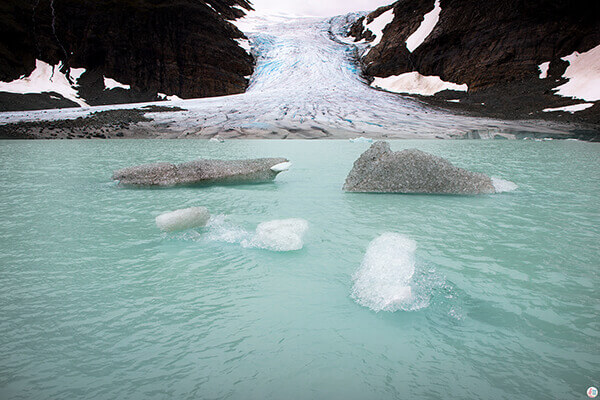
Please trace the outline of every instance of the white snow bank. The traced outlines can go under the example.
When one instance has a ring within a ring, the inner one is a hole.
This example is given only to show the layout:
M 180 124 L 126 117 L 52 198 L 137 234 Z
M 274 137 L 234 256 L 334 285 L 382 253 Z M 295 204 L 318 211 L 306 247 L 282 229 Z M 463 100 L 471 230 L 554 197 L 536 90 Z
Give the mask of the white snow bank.
M 275 172 L 281 172 L 289 170 L 289 169 L 292 165 L 292 163 L 290 162 L 282 162 L 271 167 L 270 169 Z
M 580 103 L 582 104 L 577 104 L 568 106 L 553 108 L 548 108 L 541 110 L 544 112 L 555 112 L 559 111 L 568 112 L 572 114 L 578 111 L 581 111 L 591 107 L 595 104 L 593 103 Z
M 193 208 L 182 209 L 162 214 L 155 218 L 156 226 L 163 231 L 169 232 L 185 230 L 198 227 L 202 227 L 206 225 L 210 218 L 209 211 L 204 207 L 191 207 Z
M 392 8 L 373 20 L 369 23 L 365 25 L 366 19 L 363 22 L 363 26 L 371 31 L 376 38 L 371 42 L 371 46 L 373 47 L 377 46 L 380 42 L 383 36 L 383 30 L 387 25 L 393 21 L 394 17 L 393 8 Z
M 500 193 L 512 191 L 516 190 L 519 187 L 515 183 L 510 181 L 499 178 L 492 177 L 491 179 L 496 193 Z
M 548 61 L 538 65 L 538 69 L 540 70 L 539 78 L 542 79 L 543 79 L 547 78 L 548 74 L 549 66 L 550 66 L 550 62 Z
M 390 92 L 416 94 L 430 96 L 444 90 L 467 91 L 469 87 L 465 84 L 459 84 L 443 81 L 440 77 L 434 76 L 424 76 L 417 71 L 406 73 L 400 75 L 383 78 L 376 77 L 370 86 L 381 88 Z
M 5 92 L 23 94 L 33 94 L 53 92 L 60 94 L 61 96 L 78 104 L 83 107 L 88 105 L 79 97 L 76 89 L 76 81 L 79 77 L 78 73 L 82 69 L 71 69 L 72 77 L 75 81 L 73 86 L 69 81 L 66 75 L 60 71 L 62 63 L 56 66 L 52 66 L 40 60 L 36 60 L 36 69 L 27 77 L 22 77 L 11 82 L 0 82 L 0 91 Z
M 415 271 L 415 254 L 417 246 L 416 242 L 406 236 L 395 233 L 384 233 L 369 244 L 361 265 L 353 277 L 354 283 L 351 296 L 361 305 L 376 311 L 396 311 L 412 300 L 411 279 Z
M 105 90 L 111 90 L 117 88 L 121 88 L 126 90 L 130 90 L 132 86 L 124 84 L 123 84 L 113 79 L 104 77 L 104 82 Z
M 438 23 L 441 11 L 440 0 L 435 0 L 434 9 L 428 13 L 424 15 L 424 18 L 420 25 L 415 32 L 408 37 L 406 41 L 406 46 L 410 53 L 412 52 L 421 45 L 430 34 Z
M 589 51 L 582 53 L 575 52 L 568 56 L 561 59 L 570 63 L 562 77 L 569 79 L 568 82 L 555 88 L 557 95 L 582 99 L 588 101 L 596 101 L 600 100 L 600 44 Z
M 303 249 L 303 237 L 308 229 L 308 222 L 302 219 L 293 219 L 275 220 L 261 223 L 257 226 L 255 234 L 250 240 L 242 241 L 242 246 L 247 247 L 256 247 L 274 251 L 291 251 Z

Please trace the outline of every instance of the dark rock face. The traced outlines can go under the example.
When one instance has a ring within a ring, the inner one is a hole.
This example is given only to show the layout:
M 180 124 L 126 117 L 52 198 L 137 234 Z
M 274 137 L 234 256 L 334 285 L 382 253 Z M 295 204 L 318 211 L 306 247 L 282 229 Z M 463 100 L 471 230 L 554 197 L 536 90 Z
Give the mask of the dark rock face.
M 283 158 L 264 158 L 260 159 L 238 160 L 209 160 L 203 159 L 177 165 L 168 163 L 157 163 L 125 168 L 114 172 L 112 179 L 118 181 L 121 185 L 144 186 L 164 186 L 187 185 L 223 183 L 256 182 L 264 182 L 272 180 L 289 166 L 287 159 Z
M 485 106 L 500 112 L 496 116 L 523 117 L 535 113 L 538 118 L 541 108 L 563 106 L 574 102 L 554 95 L 551 89 L 567 81 L 561 77 L 569 63 L 559 59 L 576 51 L 585 52 L 600 44 L 600 2 L 593 0 L 558 1 L 554 0 L 492 0 L 488 1 L 470 0 L 440 0 L 441 11 L 438 23 L 422 44 L 410 54 L 405 43 L 408 37 L 417 30 L 425 14 L 434 9 L 434 0 L 400 0 L 390 6 L 378 9 L 366 17 L 368 22 L 393 6 L 395 19 L 385 28 L 382 41 L 362 59 L 364 73 L 369 77 L 385 77 L 416 71 L 424 75 L 438 76 L 445 81 L 467 84 L 474 103 L 485 102 Z M 361 19 L 350 28 L 349 34 L 357 39 L 370 40 L 371 33 L 365 30 Z M 551 60 L 547 79 L 540 79 L 538 65 Z
M 387 142 L 376 142 L 366 151 L 359 158 L 355 163 L 346 180 L 343 190 L 353 192 L 405 193 L 454 194 L 490 194 L 496 192 L 490 177 L 481 173 L 471 172 L 454 166 L 445 159 L 414 149 L 397 152 L 392 152 Z
M 35 67 L 35 60 L 40 59 L 54 66 L 62 61 L 66 68 L 86 68 L 87 72 L 80 78 L 81 94 L 91 105 L 154 100 L 157 92 L 188 98 L 224 95 L 244 92 L 248 82 L 244 77 L 253 73 L 253 59 L 234 40 L 245 36 L 228 21 L 245 15 L 241 8 L 252 10 L 247 0 L 3 0 L 0 5 L 0 81 L 10 81 L 31 73 Z M 104 91 L 103 75 L 131 86 L 131 90 L 116 89 Z

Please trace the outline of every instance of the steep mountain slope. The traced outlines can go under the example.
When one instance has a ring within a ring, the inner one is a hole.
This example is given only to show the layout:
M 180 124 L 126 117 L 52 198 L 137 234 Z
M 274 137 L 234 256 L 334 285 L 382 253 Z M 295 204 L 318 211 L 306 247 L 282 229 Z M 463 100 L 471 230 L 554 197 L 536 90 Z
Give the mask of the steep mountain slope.
M 592 0 L 559 1 L 555 0 L 493 0 L 489 1 L 469 0 L 400 0 L 389 6 L 383 7 L 360 19 L 351 27 L 349 34 L 357 41 L 374 43 L 371 49 L 362 55 L 363 72 L 372 82 L 372 86 L 396 92 L 429 95 L 437 94 L 439 104 L 445 99 L 456 99 L 470 110 L 479 111 L 484 114 L 512 118 L 547 117 L 549 108 L 578 104 L 577 108 L 585 109 L 572 116 L 559 112 L 557 117 L 600 123 L 600 105 L 598 96 L 571 92 L 569 96 L 557 96 L 554 89 L 569 82 L 569 73 L 565 71 L 580 55 L 588 52 L 585 70 L 587 82 L 600 88 L 600 53 L 595 50 L 600 44 L 600 2 Z
M 230 21 L 245 15 L 244 11 L 253 9 L 246 0 L 4 0 L 0 5 L 0 80 L 7 83 L 36 74 L 43 75 L 39 67 L 50 71 L 51 87 L 56 86 L 53 78 L 63 76 L 87 104 L 93 105 L 156 100 L 159 93 L 187 98 L 217 96 L 244 92 L 249 81 L 244 77 L 252 74 L 253 58 L 235 41 L 245 37 Z M 76 106 L 79 101 L 58 91 L 51 96 L 35 94 L 23 96 L 12 86 L 0 83 L 0 109 L 30 109 L 63 106 Z

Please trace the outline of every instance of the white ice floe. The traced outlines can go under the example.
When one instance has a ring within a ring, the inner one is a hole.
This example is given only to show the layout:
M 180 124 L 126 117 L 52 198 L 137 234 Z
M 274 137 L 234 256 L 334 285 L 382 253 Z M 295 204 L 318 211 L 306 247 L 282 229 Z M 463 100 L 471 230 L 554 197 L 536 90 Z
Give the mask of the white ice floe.
M 242 241 L 242 246 L 247 247 L 256 247 L 274 251 L 293 251 L 302 249 L 303 245 L 303 237 L 308 229 L 308 222 L 302 219 L 292 218 L 294 219 L 274 220 L 262 223 L 257 226 L 255 234 L 251 239 Z
M 54 92 L 59 94 L 65 98 L 74 102 L 83 107 L 88 105 L 80 98 L 76 89 L 77 81 L 81 74 L 77 75 L 82 69 L 72 69 L 71 77 L 75 82 L 72 84 L 61 70 L 62 64 L 52 66 L 40 60 L 36 60 L 36 69 L 27 77 L 22 77 L 11 82 L 0 82 L 0 92 L 5 92 L 21 94 L 36 94 Z
M 557 112 L 559 111 L 568 112 L 572 114 L 576 112 L 584 110 L 593 106 L 594 106 L 594 103 L 580 103 L 582 104 L 577 104 L 573 105 L 554 108 L 548 108 L 541 110 L 544 112 Z
M 443 81 L 439 76 L 425 76 L 416 71 L 394 76 L 384 78 L 376 77 L 371 84 L 371 86 L 383 89 L 391 92 L 400 93 L 417 94 L 426 96 L 430 96 L 444 90 L 467 91 L 469 87 L 465 84 L 459 84 Z
M 540 79 L 544 79 L 547 78 L 548 74 L 549 66 L 550 66 L 550 62 L 548 61 L 538 65 L 538 68 L 540 72 L 539 77 Z
M 372 138 L 368 138 L 364 137 L 360 136 L 362 137 L 348 139 L 350 142 L 355 143 L 373 143 L 374 140 Z
M 271 167 L 270 169 L 275 172 L 281 172 L 288 171 L 292 164 L 291 162 L 282 162 Z
M 363 22 L 363 26 L 367 29 L 371 31 L 376 38 L 370 43 L 373 48 L 378 45 L 383 37 L 383 31 L 387 25 L 393 21 L 394 17 L 393 8 L 392 8 L 371 21 L 370 23 L 366 23 L 366 17 Z
M 430 34 L 438 23 L 441 11 L 440 0 L 435 0 L 434 9 L 428 13 L 424 15 L 424 18 L 420 25 L 415 32 L 408 37 L 406 41 L 406 46 L 410 53 L 412 52 L 421 45 Z
M 557 95 L 582 99 L 588 101 L 596 101 L 600 100 L 600 45 L 599 45 L 586 52 L 582 53 L 575 52 L 561 59 L 570 63 L 562 76 L 570 80 L 566 83 L 555 88 Z
M 376 311 L 396 311 L 411 301 L 412 297 L 411 280 L 415 271 L 415 254 L 417 246 L 416 242 L 406 236 L 395 233 L 384 233 L 369 244 L 361 265 L 353 277 L 354 283 L 351 296 L 361 305 Z
M 491 179 L 496 193 L 500 193 L 513 191 L 517 189 L 518 185 L 513 182 L 499 178 L 492 177 Z
M 121 88 L 126 90 L 130 90 L 132 86 L 124 84 L 123 84 L 115 80 L 110 78 L 104 77 L 104 82 L 105 90 L 111 90 L 117 88 Z
M 182 209 L 162 214 L 156 217 L 155 221 L 158 228 L 167 232 L 178 231 L 205 226 L 208 222 L 210 218 L 209 211 L 204 207 L 191 207 L 193 208 Z
M 249 54 L 251 54 L 251 47 L 250 43 L 248 39 L 241 38 L 239 39 L 235 39 L 235 40 L 238 44 L 241 47 Z

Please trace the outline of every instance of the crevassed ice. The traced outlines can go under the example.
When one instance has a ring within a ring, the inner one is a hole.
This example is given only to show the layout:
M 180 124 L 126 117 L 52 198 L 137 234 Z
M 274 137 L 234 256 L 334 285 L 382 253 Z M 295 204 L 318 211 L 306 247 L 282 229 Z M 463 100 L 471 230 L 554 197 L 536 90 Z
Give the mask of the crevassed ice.
M 406 41 L 406 46 L 410 53 L 412 52 L 421 45 L 430 34 L 438 23 L 441 11 L 440 0 L 435 0 L 434 9 L 430 12 L 424 15 L 424 19 L 420 25 L 415 32 L 408 37 Z
M 415 254 L 417 246 L 415 241 L 404 235 L 393 233 L 384 233 L 369 244 L 361 265 L 353 277 L 354 283 L 352 291 L 352 296 L 358 304 L 369 308 L 375 311 L 397 311 L 411 302 L 412 296 L 411 279 L 415 271 Z

